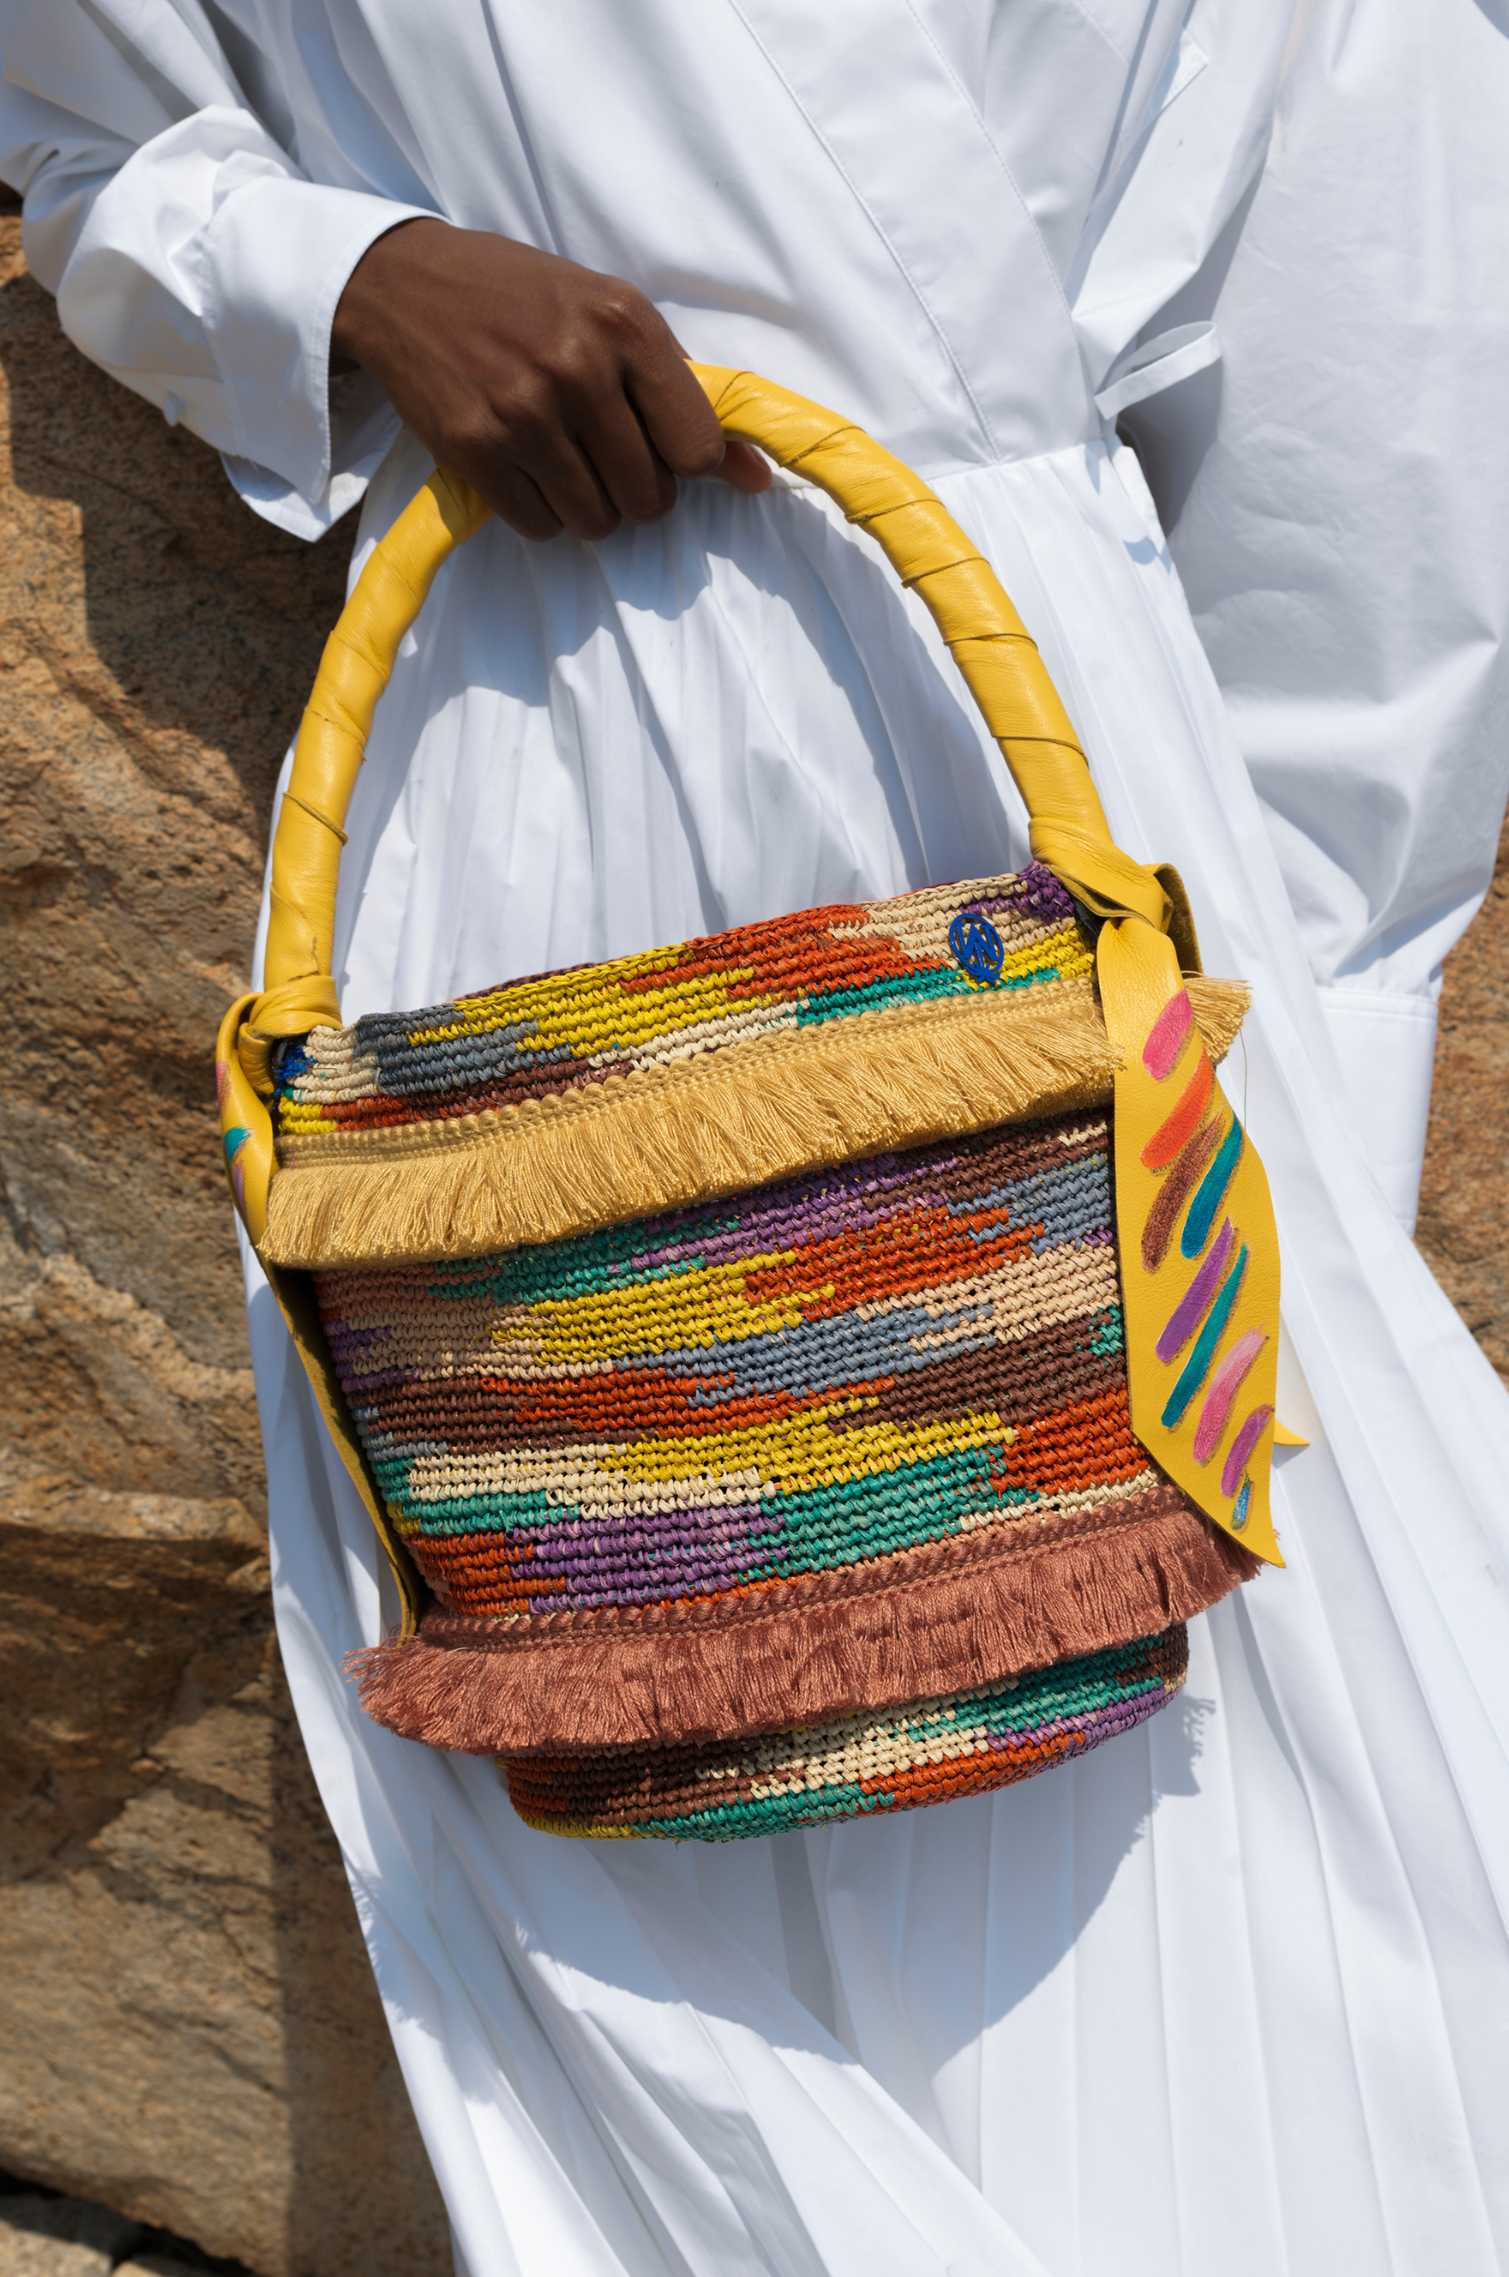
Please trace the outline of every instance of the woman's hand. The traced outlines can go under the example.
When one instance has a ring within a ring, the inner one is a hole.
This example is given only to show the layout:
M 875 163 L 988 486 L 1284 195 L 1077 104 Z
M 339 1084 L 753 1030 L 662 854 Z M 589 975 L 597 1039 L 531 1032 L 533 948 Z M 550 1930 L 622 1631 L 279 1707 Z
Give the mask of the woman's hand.
M 770 468 L 750 446 L 726 439 L 671 332 L 652 304 L 633 285 L 493 234 L 463 230 L 440 221 L 410 220 L 375 241 L 354 270 L 336 311 L 331 342 L 337 358 L 366 367 L 441 465 L 463 476 L 514 529 L 528 538 L 608 536 L 623 520 L 649 521 L 669 510 L 677 476 L 716 476 L 748 493 L 768 487 Z

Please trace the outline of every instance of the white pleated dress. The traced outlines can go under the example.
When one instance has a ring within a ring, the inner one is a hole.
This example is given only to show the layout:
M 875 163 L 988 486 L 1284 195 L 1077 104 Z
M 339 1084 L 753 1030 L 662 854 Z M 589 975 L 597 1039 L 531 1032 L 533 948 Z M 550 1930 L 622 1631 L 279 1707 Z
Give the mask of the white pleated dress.
M 1350 84 L 1358 133 L 1429 59 L 1460 97 L 1452 134 L 1393 137 L 1391 164 L 1449 201 L 1453 147 L 1476 201 L 1498 34 L 1445 0 L 1415 57 L 1416 8 L 1163 7 L 1155 0 L 568 1 L 510 10 L 491 0 L 58 0 L 6 32 L 7 173 L 27 186 L 31 252 L 81 345 L 218 445 L 259 510 L 312 532 L 366 488 L 360 557 L 424 474 L 421 454 L 359 385 L 326 416 L 325 335 L 344 275 L 398 203 L 548 245 L 643 284 L 695 355 L 762 370 L 853 415 L 924 472 L 998 569 L 1043 648 L 1125 846 L 1183 870 L 1210 971 L 1249 977 L 1256 1003 L 1230 1074 L 1276 1191 L 1295 1397 L 1313 1404 L 1315 1444 L 1281 1460 L 1275 1508 L 1289 1562 L 1196 1623 L 1185 1701 L 1082 1761 L 989 1799 L 728 1846 L 566 1842 L 524 1828 L 487 1763 L 423 1751 L 365 1721 L 339 1663 L 390 1617 L 370 1528 L 322 1432 L 254 1267 L 250 1321 L 267 1444 L 278 1627 L 301 1722 L 468 2277 L 1494 2277 L 1508 2245 L 1509 1610 L 1502 1591 L 1509 1408 L 1403 1231 L 1424 1108 L 1433 966 L 1480 896 L 1501 787 L 1487 665 L 1505 594 L 1469 509 L 1378 559 L 1349 544 L 1346 501 L 1367 487 L 1340 434 L 1380 453 L 1401 424 L 1382 394 L 1311 407 L 1328 452 L 1280 446 L 1317 351 L 1262 298 L 1305 252 L 1306 157 L 1335 140 L 1307 89 Z M 654 529 L 532 549 L 492 525 L 445 568 L 383 704 L 349 824 L 336 953 L 347 1017 L 828 901 L 1013 867 L 1025 851 L 1015 800 L 922 611 L 822 501 L 786 482 L 758 501 L 699 485 Z M 1230 384 L 1271 458 L 1221 526 L 1222 416 L 1182 473 L 1167 394 L 1150 434 L 1186 498 L 1194 578 L 1256 766 L 1246 766 L 1117 412 L 1213 372 L 1212 311 L 1242 347 Z M 1400 623 L 1387 705 L 1372 702 L 1367 602 L 1394 576 L 1436 626 L 1433 643 Z M 1433 403 L 1425 453 L 1451 454 L 1461 408 Z M 1311 508 L 1342 558 L 1329 598 Z M 1367 224 L 1342 168 L 1328 210 Z M 1426 265 L 1450 316 L 1462 284 Z M 1346 387 L 1344 324 L 1326 367 Z M 1475 201 L 1452 242 L 1481 242 Z M 1457 368 L 1435 334 L 1425 372 Z

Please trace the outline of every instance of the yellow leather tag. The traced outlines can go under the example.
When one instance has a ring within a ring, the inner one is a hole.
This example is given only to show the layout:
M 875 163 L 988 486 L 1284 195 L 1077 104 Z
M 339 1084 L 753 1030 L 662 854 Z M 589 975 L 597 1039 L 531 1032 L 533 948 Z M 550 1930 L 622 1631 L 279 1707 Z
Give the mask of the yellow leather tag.
M 1165 934 L 1139 917 L 1104 923 L 1095 950 L 1103 1016 L 1120 1061 L 1114 1084 L 1113 1160 L 1132 1424 L 1140 1444 L 1211 1520 L 1264 1560 L 1283 1564 L 1269 1510 L 1279 1312 L 1278 1245 L 1267 1178 L 1255 1150 L 1226 1099 L 1195 1025 L 1174 946 Z
M 256 994 L 244 994 L 231 1004 L 221 1022 L 216 1041 L 215 1073 L 223 1156 L 235 1206 L 254 1246 L 259 1246 L 265 1233 L 268 1188 L 275 1165 L 274 1134 L 268 1109 L 244 1070 L 238 1044 L 241 1028 L 260 999 Z
M 407 1637 L 417 1629 L 421 1589 L 369 1471 L 328 1351 L 309 1276 L 268 1267 L 264 1269 L 339 1455 L 373 1521 L 397 1584 L 401 1608 L 399 1635 Z M 266 1232 L 268 1187 L 276 1165 L 273 1125 L 267 1104 L 255 1088 L 243 1062 L 243 1033 L 255 1009 L 267 1000 L 251 992 L 233 1001 L 221 1023 L 216 1042 L 216 1081 L 223 1154 L 235 1205 L 254 1247 L 260 1248 Z M 253 1050 L 254 1065 L 264 1055 Z

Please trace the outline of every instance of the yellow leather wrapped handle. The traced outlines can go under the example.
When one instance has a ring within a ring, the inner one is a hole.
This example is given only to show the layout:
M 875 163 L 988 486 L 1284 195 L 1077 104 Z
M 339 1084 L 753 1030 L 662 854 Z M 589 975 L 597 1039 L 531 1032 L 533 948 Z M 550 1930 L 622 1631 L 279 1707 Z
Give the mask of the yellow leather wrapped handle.
M 999 745 L 1030 813 L 1033 850 L 1086 906 L 1104 916 L 1137 915 L 1166 932 L 1179 915 L 1159 873 L 1122 855 L 1113 843 L 1084 755 L 1035 645 L 996 576 L 925 483 L 869 436 L 827 409 L 745 371 L 692 365 L 724 428 L 823 489 L 881 547 L 902 580 L 924 599 Z M 335 898 L 344 818 L 375 710 L 404 634 L 416 619 L 439 565 L 484 521 L 487 509 L 471 488 L 438 471 L 403 512 L 370 557 L 328 642 L 301 729 L 274 840 L 264 991 L 240 1034 L 240 1059 L 258 1090 L 270 1089 L 266 1055 L 275 1042 L 341 1018 L 331 967 Z

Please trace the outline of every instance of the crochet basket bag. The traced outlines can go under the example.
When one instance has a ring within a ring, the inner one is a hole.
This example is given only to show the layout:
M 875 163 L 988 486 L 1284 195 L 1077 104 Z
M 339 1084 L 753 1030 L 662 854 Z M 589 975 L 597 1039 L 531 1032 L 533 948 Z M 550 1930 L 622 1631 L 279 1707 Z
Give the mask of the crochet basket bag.
M 817 909 L 343 1026 L 330 965 L 341 826 L 377 700 L 440 563 L 485 517 L 474 493 L 436 472 L 370 556 L 325 651 L 275 830 L 265 988 L 230 1007 L 217 1046 L 223 1141 L 235 1198 L 399 1585 L 399 1628 L 355 1661 L 369 1713 L 410 1739 L 500 1757 L 515 1806 L 532 1825 L 574 1835 L 728 1838 L 981 1793 L 1080 1753 L 1162 1707 L 1184 1677 L 1187 1620 L 1278 1556 L 1268 1507 L 1279 1283 L 1267 1181 L 1214 1073 L 1246 1004 L 1239 986 L 1204 980 L 1181 884 L 1117 850 L 1073 730 L 1029 636 L 995 577 L 923 481 L 837 415 L 747 373 L 694 365 L 724 427 L 827 492 L 928 606 L 1027 804 L 1033 857 L 1024 872 Z

